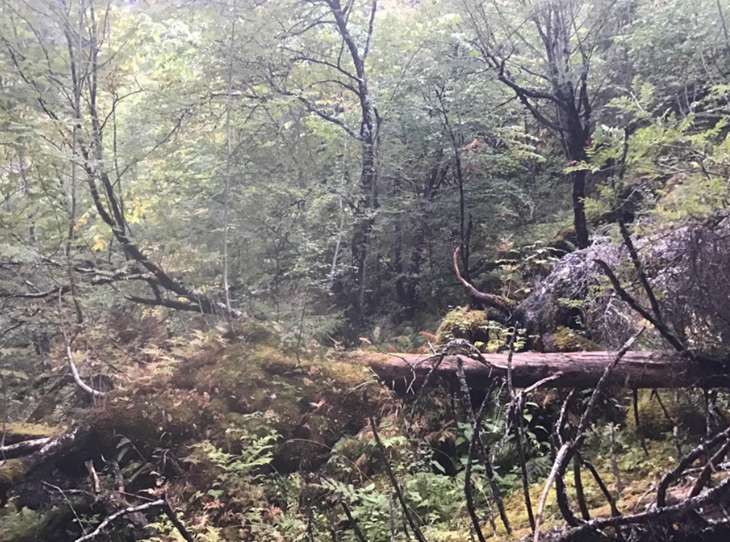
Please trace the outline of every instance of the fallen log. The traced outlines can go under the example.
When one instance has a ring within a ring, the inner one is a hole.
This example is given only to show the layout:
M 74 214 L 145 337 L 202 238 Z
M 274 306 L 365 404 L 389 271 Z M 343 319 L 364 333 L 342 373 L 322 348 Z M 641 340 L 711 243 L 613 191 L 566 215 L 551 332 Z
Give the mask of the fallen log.
M 91 429 L 87 426 L 83 425 L 75 427 L 56 437 L 49 440 L 39 449 L 30 455 L 24 457 L 0 461 L 0 498 L 6 490 L 23 481 L 26 477 L 42 467 L 46 466 L 65 456 L 84 445 Z
M 29 440 L 20 442 L 6 446 L 0 446 L 0 458 L 5 459 L 10 459 L 28 454 L 34 452 L 47 444 L 52 440 L 49 436 L 45 438 Z
M 688 359 L 674 352 L 650 352 L 639 351 L 627 353 L 609 377 L 609 384 L 629 389 L 645 388 L 649 389 L 668 388 L 713 388 L 730 387 L 730 367 L 727 363 L 702 358 Z M 512 376 L 515 387 L 524 388 L 546 379 L 551 379 L 544 386 L 554 388 L 589 388 L 595 386 L 615 353 L 607 352 L 541 353 L 527 352 L 514 354 L 512 362 Z M 367 366 L 386 384 L 418 388 L 437 363 L 440 357 L 411 354 L 386 354 L 358 351 L 341 354 L 339 361 Z M 472 389 L 486 390 L 494 377 L 507 378 L 507 354 L 483 354 L 485 364 L 462 355 L 467 382 Z M 457 355 L 445 355 L 436 368 L 433 377 L 456 382 Z

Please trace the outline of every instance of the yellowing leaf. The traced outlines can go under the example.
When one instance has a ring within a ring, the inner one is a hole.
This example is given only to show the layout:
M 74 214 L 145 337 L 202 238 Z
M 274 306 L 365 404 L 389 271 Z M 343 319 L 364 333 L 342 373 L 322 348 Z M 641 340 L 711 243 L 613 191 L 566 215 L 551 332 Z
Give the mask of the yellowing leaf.
M 98 235 L 94 237 L 94 243 L 92 247 L 93 252 L 94 251 L 98 251 L 102 250 L 107 246 L 107 242 L 106 241 L 101 235 Z

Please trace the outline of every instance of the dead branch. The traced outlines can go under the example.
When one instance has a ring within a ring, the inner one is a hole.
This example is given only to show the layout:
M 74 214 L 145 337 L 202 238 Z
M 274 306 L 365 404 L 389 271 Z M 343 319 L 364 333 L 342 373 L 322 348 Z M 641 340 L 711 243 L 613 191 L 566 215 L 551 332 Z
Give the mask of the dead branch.
M 712 474 L 725 456 L 727 455 L 730 450 L 730 440 L 724 443 L 711 458 L 703 468 L 690 492 L 689 497 L 694 497 L 700 494 L 702 490 L 709 483 Z
M 368 542 L 357 521 L 352 515 L 351 511 L 348 505 L 342 500 L 341 504 L 348 520 L 359 542 Z
M 93 532 L 90 533 L 77 539 L 76 542 L 86 542 L 95 538 L 101 534 L 107 527 L 119 518 L 132 514 L 163 507 L 166 502 L 162 499 L 136 506 L 123 509 L 109 516 L 102 521 Z
M 730 493 L 730 478 L 727 478 L 718 486 L 696 497 L 688 499 L 682 503 L 653 510 L 649 512 L 617 517 L 594 519 L 583 525 L 569 531 L 560 538 L 560 542 L 571 542 L 575 540 L 585 540 L 584 536 L 588 533 L 596 532 L 609 527 L 613 527 L 654 523 L 671 519 L 675 522 L 688 514 L 705 506 L 718 503 L 727 498 Z
M 669 485 L 678 479 L 689 466 L 697 459 L 705 455 L 717 445 L 730 439 L 730 427 L 711 439 L 699 445 L 685 455 L 674 469 L 666 473 L 660 482 L 657 491 L 657 498 L 656 502 L 658 507 L 666 507 L 666 495 Z
M 562 445 L 556 456 L 553 466 L 546 482 L 541 498 L 537 513 L 533 541 L 539 542 L 539 529 L 550 488 L 558 476 L 562 479 L 566 466 L 585 438 L 598 397 L 602 394 L 612 371 L 643 332 L 643 327 L 639 332 L 629 339 L 617 353 L 611 362 L 605 369 L 589 400 L 588 404 L 579 422 L 575 437 Z
M 479 301 L 488 306 L 496 309 L 508 316 L 511 315 L 511 311 L 514 307 L 511 301 L 493 294 L 484 293 L 475 288 L 473 285 L 463 278 L 459 269 L 458 261 L 458 257 L 460 250 L 458 246 L 453 253 L 453 265 L 457 278 L 462 285 L 466 288 L 468 297 Z
M 104 392 L 96 390 L 84 382 L 79 373 L 73 358 L 72 343 L 72 339 L 68 337 L 65 330 L 63 330 L 66 356 L 75 382 L 80 389 L 94 397 L 104 397 L 108 394 Z
M 44 438 L 29 440 L 12 444 L 13 445 L 0 446 L 0 452 L 5 460 L 10 458 L 23 456 L 36 451 L 49 443 L 51 439 L 49 436 L 48 438 Z
M 15 459 L 9 459 L 0 465 L 0 492 L 21 482 L 28 476 L 43 466 L 64 456 L 83 446 L 91 432 L 88 425 L 80 425 L 72 428 L 57 437 L 49 439 L 40 449 L 27 456 Z
M 94 539 L 104 532 L 113 522 L 125 516 L 155 509 L 160 509 L 166 514 L 180 534 L 187 542 L 195 542 L 195 540 L 179 520 L 172 510 L 167 500 L 164 498 L 133 507 L 129 507 L 121 510 L 105 518 L 97 527 L 94 531 L 75 540 L 75 542 L 86 542 Z
M 645 319 L 652 324 L 667 341 L 668 343 L 680 353 L 689 354 L 686 347 L 669 329 L 664 323 L 656 318 L 654 314 L 643 307 L 621 286 L 620 282 L 608 264 L 600 259 L 595 259 L 595 263 L 601 267 L 611 283 L 614 290 L 622 300 Z

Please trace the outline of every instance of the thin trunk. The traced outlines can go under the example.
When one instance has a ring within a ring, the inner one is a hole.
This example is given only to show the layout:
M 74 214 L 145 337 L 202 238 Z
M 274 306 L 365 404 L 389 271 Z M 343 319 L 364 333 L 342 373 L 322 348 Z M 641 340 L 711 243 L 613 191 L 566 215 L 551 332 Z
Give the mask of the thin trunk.
M 355 209 L 356 224 L 353 231 L 351 251 L 352 255 L 352 300 L 351 315 L 353 323 L 357 326 L 363 325 L 364 317 L 366 266 L 368 252 L 369 236 L 374 223 L 372 211 L 378 207 L 377 197 L 378 193 L 376 163 L 376 127 L 369 89 L 365 63 L 372 41 L 374 15 L 377 9 L 377 0 L 372 0 L 370 25 L 368 31 L 367 41 L 362 54 L 348 28 L 348 18 L 338 0 L 325 0 L 334 18 L 336 27 L 350 55 L 357 78 L 357 96 L 360 104 L 361 116 L 359 139 L 361 146 L 361 168 L 360 185 L 361 195 Z
M 455 171 L 459 194 L 459 224 L 460 228 L 459 233 L 459 243 L 461 262 L 463 269 L 463 276 L 468 281 L 470 280 L 469 271 L 469 264 L 470 248 L 469 244 L 470 230 L 470 224 L 467 224 L 467 219 L 466 202 L 464 188 L 465 181 L 462 163 L 462 157 L 460 145 L 453 127 L 451 124 L 443 97 L 443 90 L 437 90 L 437 96 L 440 106 L 439 108 L 452 148 L 454 155 Z
M 585 211 L 586 183 L 586 171 L 581 170 L 573 172 L 573 181 L 572 200 L 573 206 L 574 224 L 578 247 L 581 248 L 587 248 L 590 242 Z
M 340 216 L 339 225 L 338 230 L 334 252 L 331 267 L 329 279 L 330 287 L 334 285 L 335 281 L 337 265 L 341 246 L 342 235 L 344 224 L 344 211 L 343 206 L 342 197 L 339 198 Z
M 235 17 L 231 25 L 227 88 L 226 107 L 226 164 L 224 206 L 223 265 L 223 287 L 225 298 L 226 309 L 229 317 L 231 313 L 231 306 L 229 276 L 229 266 L 230 268 L 228 246 L 229 238 L 229 216 L 231 177 L 232 154 L 231 119 L 232 99 L 233 63 L 233 51 L 235 43 Z

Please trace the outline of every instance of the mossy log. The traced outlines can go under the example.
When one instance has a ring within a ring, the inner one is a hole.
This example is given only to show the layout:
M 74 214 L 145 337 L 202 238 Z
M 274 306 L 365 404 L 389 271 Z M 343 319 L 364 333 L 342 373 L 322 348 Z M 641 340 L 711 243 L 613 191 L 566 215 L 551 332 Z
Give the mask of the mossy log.
M 610 380 L 612 384 L 629 389 L 686 388 L 717 388 L 730 386 L 730 364 L 709 360 L 688 360 L 672 352 L 628 352 L 613 371 Z M 554 388 L 587 388 L 594 387 L 615 354 L 611 352 L 590 351 L 565 353 L 542 353 L 530 352 L 514 354 L 512 365 L 514 386 L 524 388 L 549 377 L 553 378 L 544 386 Z M 420 386 L 440 357 L 408 354 L 384 354 L 364 352 L 351 352 L 341 355 L 340 361 L 368 366 L 385 383 L 392 385 Z M 462 356 L 468 385 L 474 389 L 487 389 L 493 377 L 507 377 L 507 354 L 483 354 L 486 364 Z M 447 355 L 434 371 L 434 376 L 456 382 L 457 355 Z

